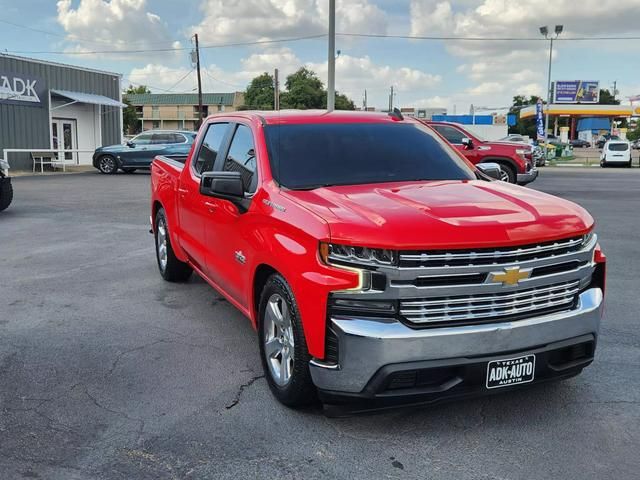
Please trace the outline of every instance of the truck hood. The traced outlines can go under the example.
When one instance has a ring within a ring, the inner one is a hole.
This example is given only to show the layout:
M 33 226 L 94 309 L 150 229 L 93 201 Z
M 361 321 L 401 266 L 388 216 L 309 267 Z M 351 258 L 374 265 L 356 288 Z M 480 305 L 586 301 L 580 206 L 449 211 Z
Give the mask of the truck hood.
M 298 204 L 320 216 L 328 223 L 332 242 L 366 246 L 374 248 L 411 249 L 476 248 L 530 244 L 585 234 L 593 227 L 594 221 L 588 212 L 574 203 L 530 189 L 500 182 L 470 181 L 427 181 L 327 187 L 308 191 L 287 191 L 286 195 Z

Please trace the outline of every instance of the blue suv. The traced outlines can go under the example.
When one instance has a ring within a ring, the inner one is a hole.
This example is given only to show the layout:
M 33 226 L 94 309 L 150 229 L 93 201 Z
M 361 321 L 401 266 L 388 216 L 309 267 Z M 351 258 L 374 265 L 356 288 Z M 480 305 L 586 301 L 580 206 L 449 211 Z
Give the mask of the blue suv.
M 152 130 L 143 132 L 122 145 L 115 145 L 96 148 L 93 158 L 93 164 L 102 174 L 114 174 L 120 169 L 126 173 L 133 173 L 136 169 L 143 168 L 148 169 L 155 156 L 159 155 L 172 156 L 187 156 L 196 137 L 196 132 L 185 131 Z

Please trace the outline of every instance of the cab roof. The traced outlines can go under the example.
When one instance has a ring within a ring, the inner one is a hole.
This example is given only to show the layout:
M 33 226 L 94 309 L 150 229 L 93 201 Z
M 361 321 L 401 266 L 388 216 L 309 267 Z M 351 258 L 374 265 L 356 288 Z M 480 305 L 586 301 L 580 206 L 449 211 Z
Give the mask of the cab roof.
M 394 118 L 385 112 L 344 111 L 310 110 L 280 110 L 278 111 L 240 111 L 229 113 L 223 113 L 212 116 L 215 117 L 222 116 L 229 117 L 231 116 L 252 119 L 258 117 L 263 123 L 268 125 L 291 124 L 332 123 L 394 123 L 400 120 Z M 403 121 L 407 120 L 406 116 Z

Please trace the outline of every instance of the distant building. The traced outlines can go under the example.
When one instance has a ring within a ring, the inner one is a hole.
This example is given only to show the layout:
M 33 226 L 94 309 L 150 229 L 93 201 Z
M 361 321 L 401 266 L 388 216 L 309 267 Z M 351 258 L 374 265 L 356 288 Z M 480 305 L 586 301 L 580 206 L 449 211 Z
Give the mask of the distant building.
M 138 130 L 161 129 L 171 129 L 196 130 L 198 118 L 198 94 L 125 94 L 122 99 L 135 107 L 140 123 Z M 214 113 L 236 111 L 244 102 L 244 94 L 240 91 L 230 93 L 203 93 L 203 118 Z
M 402 114 L 408 116 L 414 117 L 427 120 L 431 120 L 434 115 L 447 115 L 447 108 L 420 108 L 408 107 L 404 107 L 400 109 Z

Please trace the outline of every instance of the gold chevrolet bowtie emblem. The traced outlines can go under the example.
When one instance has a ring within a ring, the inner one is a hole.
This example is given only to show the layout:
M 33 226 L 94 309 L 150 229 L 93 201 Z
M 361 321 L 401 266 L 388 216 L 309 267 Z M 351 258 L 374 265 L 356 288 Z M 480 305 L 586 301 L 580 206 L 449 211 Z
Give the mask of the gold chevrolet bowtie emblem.
M 506 268 L 503 272 L 494 272 L 490 274 L 490 283 L 501 283 L 505 286 L 511 286 L 519 284 L 520 281 L 529 278 L 531 274 L 531 269 L 522 270 L 518 267 L 514 267 L 510 268 Z

